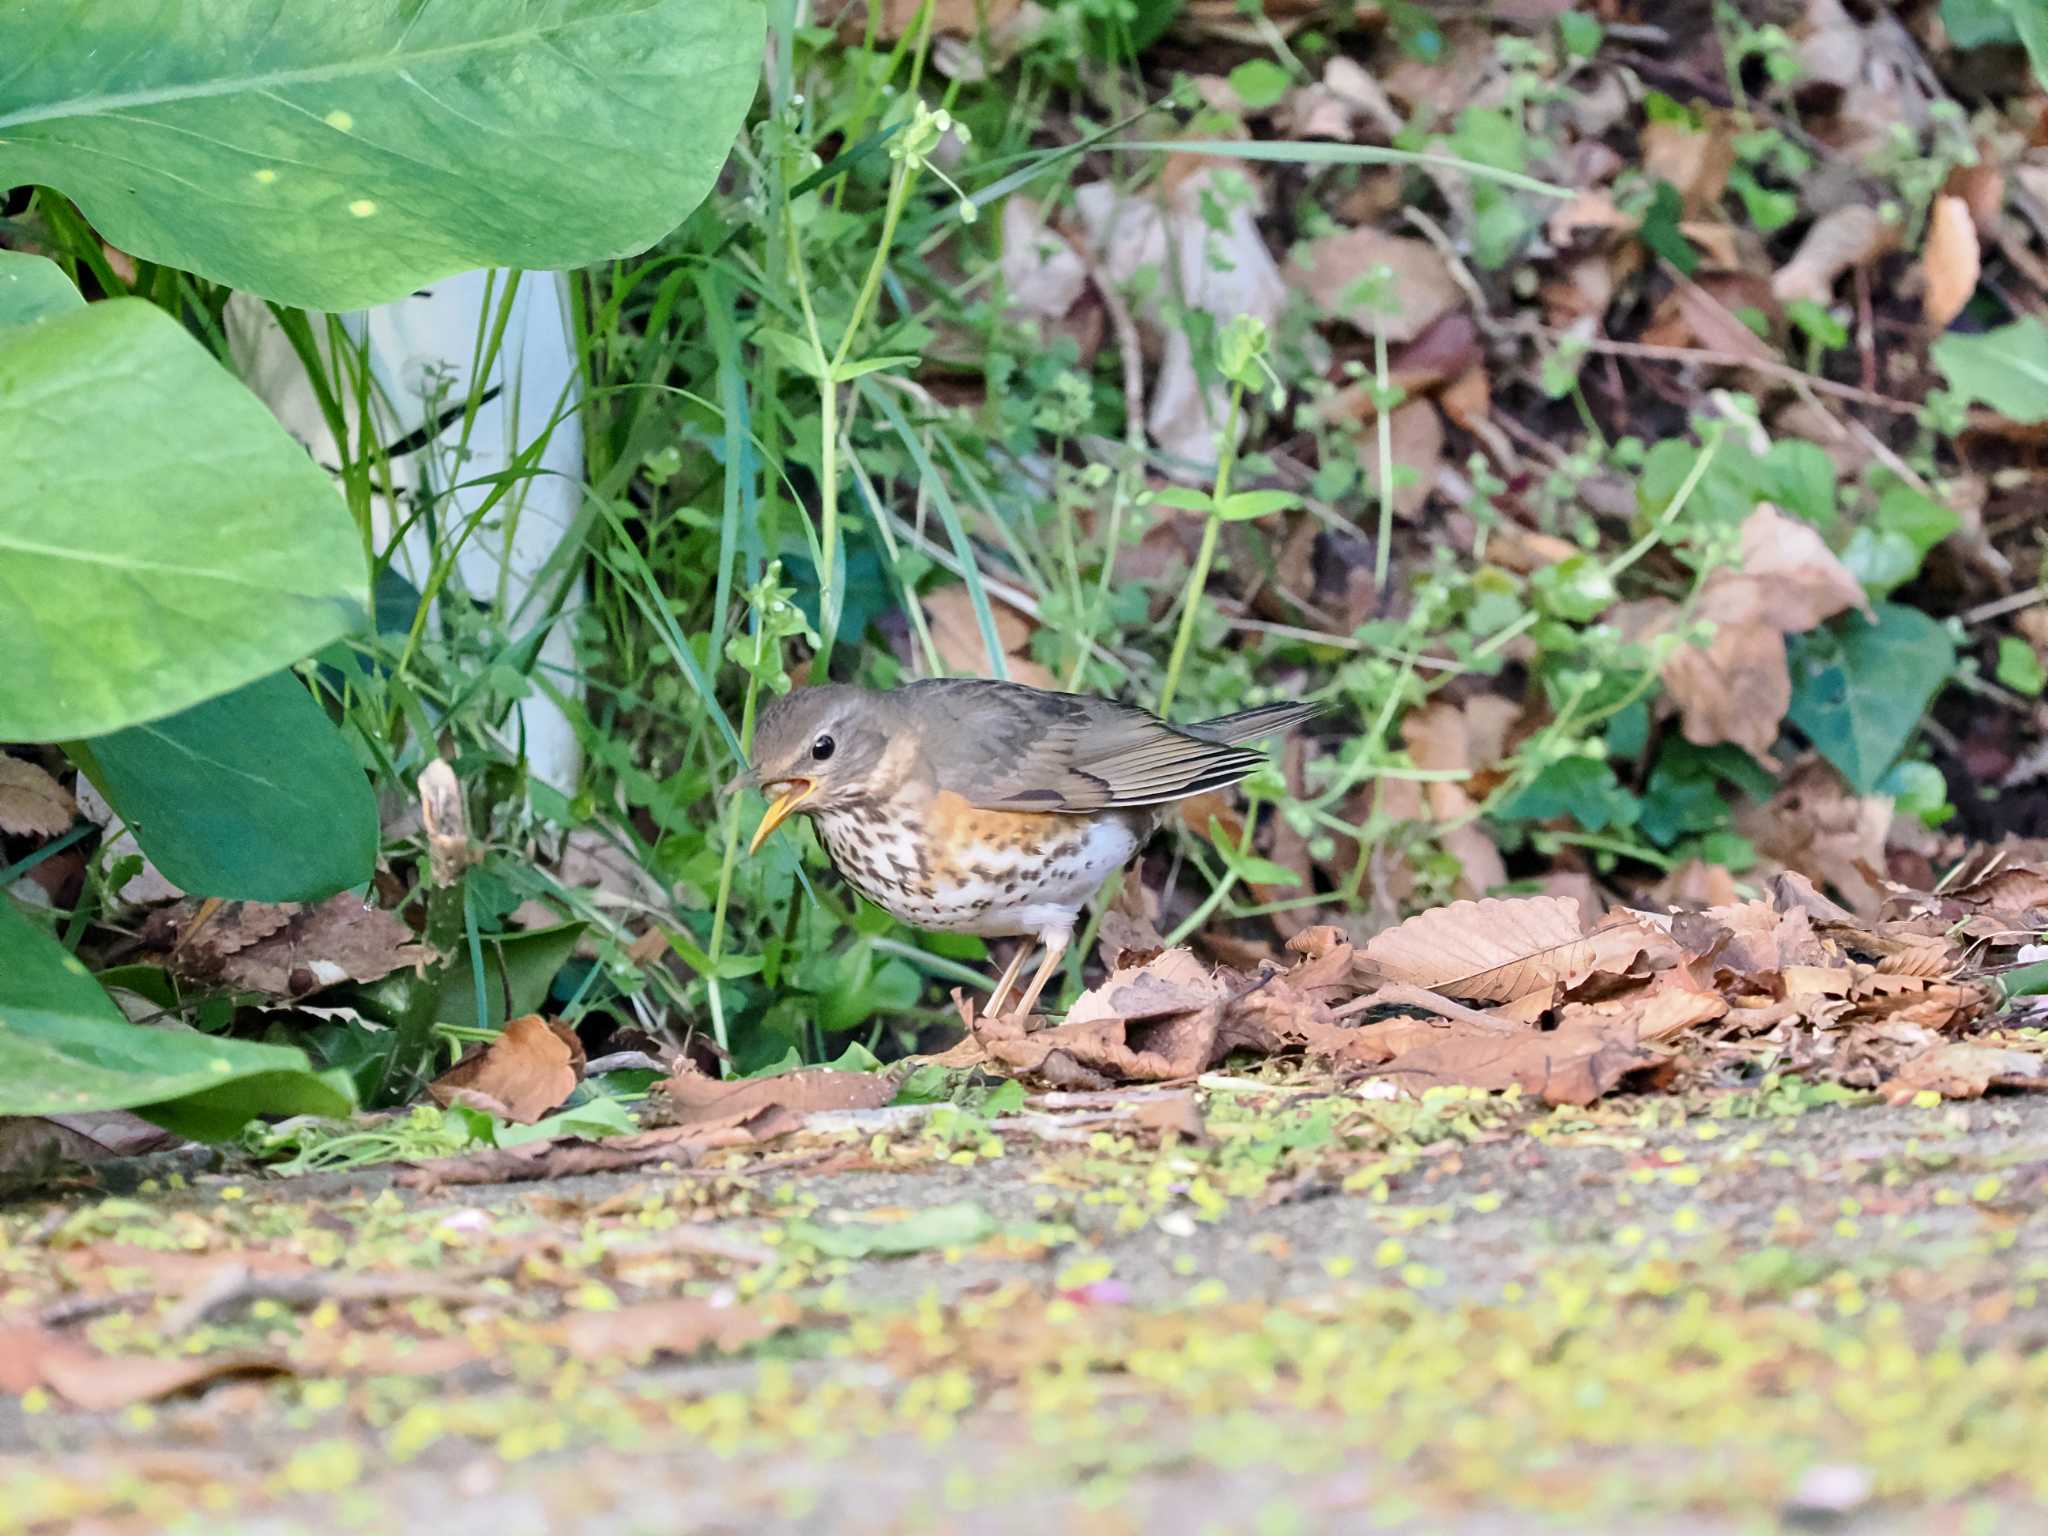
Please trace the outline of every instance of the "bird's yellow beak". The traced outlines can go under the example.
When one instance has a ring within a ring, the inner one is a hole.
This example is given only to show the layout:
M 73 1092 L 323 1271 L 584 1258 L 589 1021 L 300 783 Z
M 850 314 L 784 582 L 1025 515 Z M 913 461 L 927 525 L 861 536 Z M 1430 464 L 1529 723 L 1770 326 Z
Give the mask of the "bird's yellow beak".
M 755 853 L 770 834 L 800 806 L 815 790 L 815 781 L 808 779 L 783 780 L 782 792 L 772 800 L 750 842 L 748 851 L 750 856 Z

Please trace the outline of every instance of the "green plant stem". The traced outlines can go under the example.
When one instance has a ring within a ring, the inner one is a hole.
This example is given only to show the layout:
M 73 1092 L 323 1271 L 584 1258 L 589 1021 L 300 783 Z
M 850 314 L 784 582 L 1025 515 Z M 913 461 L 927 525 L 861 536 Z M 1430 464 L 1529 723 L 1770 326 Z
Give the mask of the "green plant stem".
M 706 979 L 714 1042 L 722 1053 L 730 1050 L 729 1033 L 723 1006 L 721 979 L 718 974 L 738 853 L 740 794 L 728 795 L 723 813 L 724 837 L 718 886 L 715 899 L 712 926 L 705 950 L 712 964 Z M 758 695 L 758 682 L 750 670 L 744 696 L 740 732 L 741 742 L 750 746 Z
M 1201 599 L 1214 556 L 1222 521 L 1221 508 L 1229 493 L 1243 393 L 1243 385 L 1233 381 L 1225 426 L 1219 441 L 1217 467 L 1210 507 L 1198 552 L 1183 591 L 1181 615 L 1155 712 L 1165 718 L 1171 707 L 1196 624 Z
M 806 316 L 810 320 L 813 344 L 824 367 L 818 381 L 821 419 L 820 510 L 820 644 L 815 663 L 821 682 L 827 676 L 844 600 L 839 551 L 838 464 L 840 374 L 879 291 L 896 230 L 915 174 L 909 161 L 899 163 L 889 189 L 879 241 L 838 344 L 830 358 L 826 360 L 806 288 L 800 287 Z
M 1376 591 L 1384 592 L 1389 578 L 1394 504 L 1391 429 L 1392 393 L 1387 340 L 1384 325 L 1376 321 L 1374 330 L 1375 380 L 1378 403 L 1376 430 L 1379 511 L 1374 558 L 1374 583 Z
M 438 966 L 432 975 L 412 978 L 407 991 L 404 1009 L 394 1024 L 391 1044 L 370 1099 L 370 1108 L 403 1101 L 417 1084 L 431 1074 L 440 970 Z M 430 887 L 423 940 L 435 954 L 451 958 L 465 938 L 465 880 L 459 879 Z

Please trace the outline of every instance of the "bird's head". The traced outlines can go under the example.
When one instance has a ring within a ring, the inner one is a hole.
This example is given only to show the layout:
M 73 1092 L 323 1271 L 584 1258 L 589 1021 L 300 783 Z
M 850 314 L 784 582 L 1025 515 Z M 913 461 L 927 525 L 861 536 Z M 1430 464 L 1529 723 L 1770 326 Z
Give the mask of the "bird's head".
M 768 701 L 757 719 L 748 781 L 760 786 L 771 802 L 749 846 L 750 854 L 792 813 L 812 814 L 847 804 L 872 791 L 872 778 L 888 746 L 887 710 L 878 694 L 842 684 L 801 689 Z

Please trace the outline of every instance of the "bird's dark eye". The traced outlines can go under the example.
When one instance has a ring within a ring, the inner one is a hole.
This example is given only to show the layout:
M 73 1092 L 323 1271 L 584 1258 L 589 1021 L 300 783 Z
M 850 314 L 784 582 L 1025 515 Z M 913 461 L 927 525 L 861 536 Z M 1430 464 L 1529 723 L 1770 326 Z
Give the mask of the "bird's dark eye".
M 836 743 L 830 734 L 820 734 L 813 742 L 811 752 L 813 759 L 821 762 L 829 759 L 834 754 Z

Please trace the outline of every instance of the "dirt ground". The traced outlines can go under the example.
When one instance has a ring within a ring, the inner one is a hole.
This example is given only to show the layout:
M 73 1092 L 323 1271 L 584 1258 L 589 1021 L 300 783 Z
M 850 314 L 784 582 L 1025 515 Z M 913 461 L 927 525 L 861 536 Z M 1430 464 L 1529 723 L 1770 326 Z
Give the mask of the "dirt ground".
M 1200 1140 L 1039 1108 L 1003 1118 L 883 1111 L 730 1162 L 510 1185 L 399 1188 L 389 1168 L 282 1180 L 231 1165 L 123 1164 L 61 1198 L 0 1205 L 0 1318 L 33 1320 L 88 1361 L 70 1390 L 0 1398 L 0 1532 L 436 1530 L 450 1536 L 691 1531 L 1006 1532 L 1744 1532 L 1793 1527 L 1865 1533 L 2048 1531 L 2048 1098 L 2014 1097 L 1930 1108 L 1803 1107 L 1796 1092 L 1540 1113 L 1454 1096 L 1421 1106 L 1226 1079 L 1199 1093 Z M 157 1401 L 116 1404 L 133 1363 L 196 1357 L 260 1366 Z

